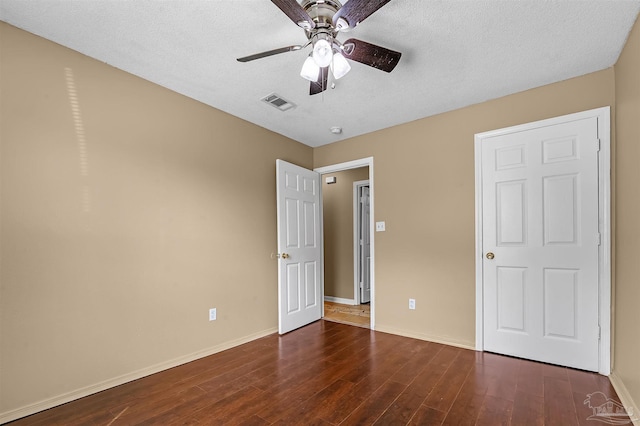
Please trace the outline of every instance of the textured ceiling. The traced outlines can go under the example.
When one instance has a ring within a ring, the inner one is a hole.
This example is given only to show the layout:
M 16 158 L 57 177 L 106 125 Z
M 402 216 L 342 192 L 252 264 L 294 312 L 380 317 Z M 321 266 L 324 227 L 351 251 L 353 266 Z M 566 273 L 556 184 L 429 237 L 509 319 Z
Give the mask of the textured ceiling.
M 395 70 L 390 74 L 353 62 L 351 72 L 336 83 L 335 89 L 313 96 L 308 95 L 308 82 L 298 75 L 308 50 L 286 53 L 246 63 L 238 63 L 235 58 L 262 51 L 306 42 L 306 34 L 268 0 L 0 0 L 1 20 L 310 146 L 315 147 L 539 86 L 604 69 L 615 64 L 640 10 L 640 0 L 545 1 L 537 0 L 467 1 L 393 0 L 349 33 L 338 36 L 341 41 L 352 37 L 402 52 L 403 56 Z M 297 107 L 283 113 L 259 100 L 273 92 L 294 103 Z M 343 134 L 335 135 L 329 131 L 332 126 L 342 126 Z

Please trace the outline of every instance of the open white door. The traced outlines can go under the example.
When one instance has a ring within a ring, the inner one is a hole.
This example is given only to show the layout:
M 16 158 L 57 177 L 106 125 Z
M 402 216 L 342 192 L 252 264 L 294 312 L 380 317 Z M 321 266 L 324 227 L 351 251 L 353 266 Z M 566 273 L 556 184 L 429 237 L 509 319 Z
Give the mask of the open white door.
M 279 259 L 278 282 L 279 333 L 283 334 L 320 319 L 322 312 L 321 248 L 320 211 L 320 174 L 280 160 L 276 160 L 277 176 L 277 226 Z
M 485 137 L 481 141 L 482 163 L 482 216 L 484 304 L 484 350 L 593 371 L 599 370 L 599 252 L 600 238 L 599 215 L 598 153 L 600 149 L 597 116 L 578 120 L 572 117 L 565 122 Z

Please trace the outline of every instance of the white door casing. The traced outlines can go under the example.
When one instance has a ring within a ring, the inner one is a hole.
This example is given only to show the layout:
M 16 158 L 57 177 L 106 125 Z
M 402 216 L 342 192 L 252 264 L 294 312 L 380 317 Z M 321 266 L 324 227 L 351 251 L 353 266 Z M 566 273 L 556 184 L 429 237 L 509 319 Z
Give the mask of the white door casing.
M 609 323 L 610 280 L 609 243 L 609 164 L 609 109 L 603 108 L 596 110 L 476 135 L 477 251 L 476 333 L 478 350 L 486 350 L 609 374 Z M 492 260 L 486 257 L 490 251 L 495 256 Z
M 321 318 L 323 305 L 322 268 L 322 242 L 320 210 L 320 174 L 281 160 L 276 160 L 277 175 L 276 179 L 277 191 L 277 226 L 279 262 L 278 271 L 278 295 L 279 333 L 283 334 L 313 322 Z

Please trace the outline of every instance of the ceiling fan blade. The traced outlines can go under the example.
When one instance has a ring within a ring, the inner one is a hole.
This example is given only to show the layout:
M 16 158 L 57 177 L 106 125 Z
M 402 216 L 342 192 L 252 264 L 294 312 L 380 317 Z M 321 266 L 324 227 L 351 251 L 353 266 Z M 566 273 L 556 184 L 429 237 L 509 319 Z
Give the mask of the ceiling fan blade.
M 295 0 L 270 0 L 279 8 L 295 23 L 299 26 L 306 30 L 309 30 L 315 28 L 315 23 L 313 20 L 301 5 Z
M 328 77 L 329 71 L 329 67 L 321 67 L 320 70 L 318 81 L 310 83 L 310 95 L 314 95 L 322 92 L 327 89 Z
M 343 43 L 342 48 L 343 55 L 348 59 L 367 65 L 386 72 L 391 72 L 399 62 L 401 56 L 400 52 L 395 51 L 359 40 L 355 39 L 350 39 Z
M 289 46 L 271 50 L 251 55 L 239 58 L 237 58 L 237 61 L 242 62 L 247 62 L 258 59 L 278 54 L 293 51 L 299 50 L 303 47 L 299 45 L 295 45 L 293 46 Z
M 346 4 L 339 9 L 333 18 L 333 23 L 336 28 L 341 29 L 346 29 L 344 26 L 339 24 L 340 19 L 344 20 L 352 30 L 357 25 L 390 1 L 391 0 L 349 0 Z

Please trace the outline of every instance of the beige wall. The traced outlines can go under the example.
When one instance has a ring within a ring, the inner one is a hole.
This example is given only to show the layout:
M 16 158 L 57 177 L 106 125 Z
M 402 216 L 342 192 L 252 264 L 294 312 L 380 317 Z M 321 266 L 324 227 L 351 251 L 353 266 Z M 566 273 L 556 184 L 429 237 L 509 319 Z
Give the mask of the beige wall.
M 275 160 L 279 158 L 312 168 L 312 149 L 0 22 L 1 121 L 1 289 L 0 417 L 15 409 L 203 351 L 274 330 L 277 325 L 277 263 L 269 257 L 276 247 Z M 208 323 L 208 308 L 218 308 L 218 321 Z
M 369 167 L 364 167 L 328 174 L 322 176 L 323 214 L 324 236 L 324 276 L 325 296 L 349 299 L 354 299 L 354 236 L 353 223 L 354 219 L 353 212 L 353 182 L 367 180 L 369 176 Z M 336 184 L 327 184 L 324 179 L 329 176 L 336 177 Z
M 636 412 L 640 407 L 640 317 L 639 311 L 640 291 L 640 94 L 640 22 L 638 20 L 615 67 L 616 89 L 616 133 L 615 176 L 616 183 L 615 198 L 616 207 L 615 218 L 616 227 L 615 264 L 615 317 L 614 372 L 623 383 L 635 404 Z
M 374 156 L 375 202 L 375 221 L 386 221 L 386 232 L 375 233 L 375 248 L 376 276 L 375 289 L 376 329 L 472 347 L 475 343 L 475 293 L 474 142 L 474 134 L 481 132 L 614 104 L 614 69 L 602 71 L 384 130 L 314 150 L 314 168 L 370 156 Z M 416 298 L 416 311 L 408 310 L 408 298 Z

